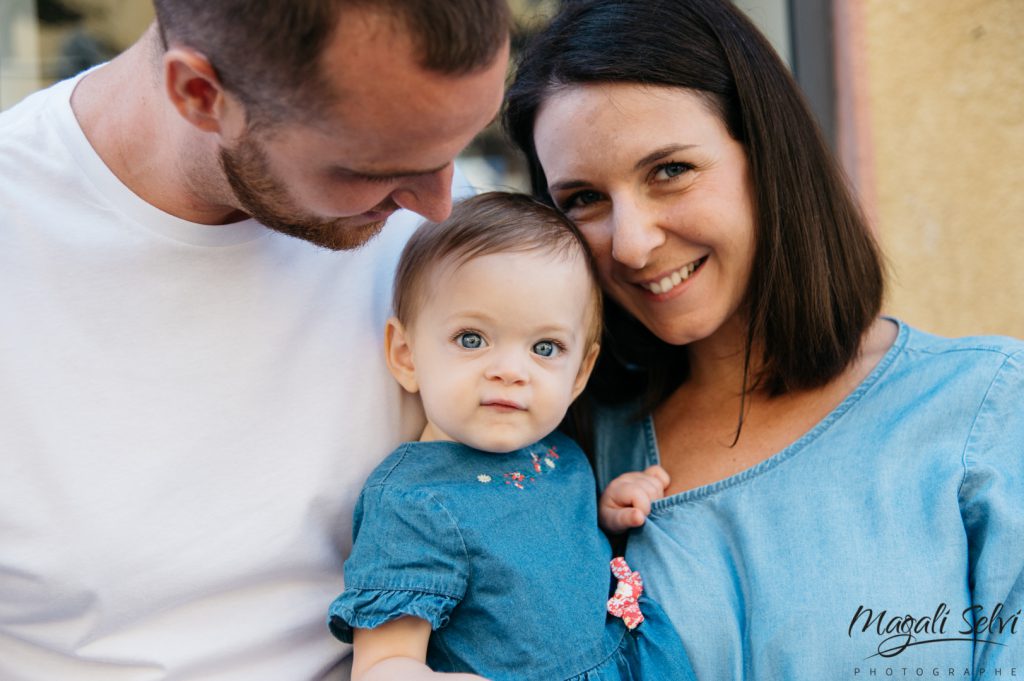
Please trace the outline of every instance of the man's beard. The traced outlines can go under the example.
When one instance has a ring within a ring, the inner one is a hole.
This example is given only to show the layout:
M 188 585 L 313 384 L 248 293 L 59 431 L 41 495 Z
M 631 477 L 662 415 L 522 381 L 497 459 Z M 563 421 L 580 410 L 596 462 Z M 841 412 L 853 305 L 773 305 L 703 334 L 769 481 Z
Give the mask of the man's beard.
M 322 220 L 303 212 L 296 207 L 276 177 L 270 172 L 265 154 L 257 141 L 247 132 L 233 149 L 220 148 L 220 163 L 232 190 L 242 209 L 263 225 L 278 232 L 333 250 L 351 250 L 361 247 L 380 232 L 386 222 L 359 223 L 357 216 Z M 387 200 L 371 210 L 391 212 L 399 207 Z

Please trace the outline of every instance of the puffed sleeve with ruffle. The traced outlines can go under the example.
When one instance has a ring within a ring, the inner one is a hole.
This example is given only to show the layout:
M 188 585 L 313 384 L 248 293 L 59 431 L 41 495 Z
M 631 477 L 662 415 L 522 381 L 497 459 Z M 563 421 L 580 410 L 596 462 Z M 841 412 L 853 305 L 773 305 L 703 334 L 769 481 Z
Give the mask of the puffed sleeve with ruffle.
M 969 547 L 968 564 L 973 613 L 966 613 L 966 619 L 974 618 L 975 673 L 1024 665 L 1024 552 L 1024 350 L 1008 355 L 990 385 L 967 442 L 964 457 L 965 475 L 960 491 L 960 504 Z M 970 625 L 961 620 L 958 625 L 963 634 Z
M 352 628 L 371 629 L 403 616 L 413 616 L 426 620 L 435 631 L 446 625 L 451 611 L 464 597 L 468 580 L 468 553 L 454 518 L 432 492 L 423 489 L 401 490 L 383 484 L 364 489 L 355 508 L 352 553 L 344 565 L 345 590 L 332 604 L 329 611 L 329 626 L 334 636 L 347 643 L 352 642 Z

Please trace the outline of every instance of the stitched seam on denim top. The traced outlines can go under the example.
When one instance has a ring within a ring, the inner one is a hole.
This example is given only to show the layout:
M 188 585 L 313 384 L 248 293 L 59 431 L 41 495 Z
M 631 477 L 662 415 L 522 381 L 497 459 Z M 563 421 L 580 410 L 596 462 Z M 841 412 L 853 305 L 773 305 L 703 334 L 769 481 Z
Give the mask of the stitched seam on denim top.
M 909 339 L 910 328 L 900 320 L 892 319 L 898 326 L 898 334 L 893 344 L 867 377 L 834 409 L 813 427 L 794 442 L 762 461 L 749 468 L 721 480 L 654 501 L 652 505 L 651 514 L 690 502 L 707 498 L 725 490 L 741 485 L 770 471 L 799 453 L 818 438 L 860 401 L 864 394 L 874 387 L 902 354 Z M 657 450 L 653 419 L 653 415 L 647 415 L 644 425 L 650 432 L 650 442 L 655 442 L 654 454 L 656 463 L 660 462 L 660 454 Z
M 457 602 L 461 602 L 461 596 L 443 591 L 417 587 L 397 587 L 390 585 L 363 584 L 347 586 L 345 590 L 375 592 L 401 593 L 418 594 L 446 598 Z
M 472 576 L 472 564 L 469 557 L 465 539 L 461 532 L 457 521 L 449 510 L 433 492 L 422 490 L 432 502 L 438 506 L 445 514 L 456 533 L 461 548 L 463 561 L 466 566 L 466 589 Z M 351 587 L 356 589 L 416 593 L 441 596 L 461 601 L 465 594 L 455 594 L 443 591 L 418 588 L 397 588 L 392 585 L 359 585 Z M 372 485 L 373 488 L 386 488 L 389 479 L 395 471 L 404 461 L 410 449 L 410 443 L 404 443 L 397 449 L 398 455 L 383 477 Z
M 958 499 L 966 482 L 969 469 L 968 459 L 971 451 L 972 445 L 976 443 L 975 433 L 978 422 L 982 419 L 982 415 L 989 403 L 989 398 L 997 384 L 1005 383 L 1007 381 L 1004 372 L 1013 359 L 1019 355 L 1024 355 L 1021 351 L 1009 354 L 994 348 L 980 348 L 981 351 L 998 351 L 1004 355 L 1004 360 L 995 372 L 987 388 L 965 439 L 961 460 L 963 471 L 963 475 L 957 489 Z
M 462 557 L 466 566 L 466 583 L 465 588 L 468 593 L 470 583 L 472 579 L 473 565 L 469 557 L 468 550 L 465 539 L 461 531 L 459 524 L 456 519 L 445 505 L 436 496 L 433 492 L 429 492 L 429 497 L 433 501 L 443 510 L 449 521 L 456 532 L 463 555 Z M 465 594 L 453 597 L 461 601 L 465 595 Z
M 398 457 L 396 456 L 390 467 L 380 480 L 374 483 L 373 487 L 383 487 L 394 472 L 405 460 L 410 448 L 411 443 L 407 442 L 401 444 L 397 450 Z

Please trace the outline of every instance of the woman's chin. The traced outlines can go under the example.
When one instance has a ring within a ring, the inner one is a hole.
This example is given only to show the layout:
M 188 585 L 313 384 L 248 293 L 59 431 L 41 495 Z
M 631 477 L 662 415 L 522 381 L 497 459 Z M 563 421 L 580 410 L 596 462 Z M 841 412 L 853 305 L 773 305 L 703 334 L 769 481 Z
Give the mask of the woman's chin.
M 689 319 L 679 316 L 640 314 L 635 317 L 653 334 L 662 341 L 670 345 L 679 346 L 687 345 L 712 335 L 716 329 L 714 325 L 704 320 Z

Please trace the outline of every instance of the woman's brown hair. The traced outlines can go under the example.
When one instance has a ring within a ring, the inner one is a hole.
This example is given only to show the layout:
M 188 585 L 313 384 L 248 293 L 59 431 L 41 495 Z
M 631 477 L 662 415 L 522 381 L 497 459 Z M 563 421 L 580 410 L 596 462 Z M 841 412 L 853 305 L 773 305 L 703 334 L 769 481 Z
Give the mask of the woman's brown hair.
M 756 243 L 751 276 L 744 302 L 748 317 L 746 366 L 752 370 L 743 391 L 757 387 L 772 395 L 822 386 L 842 372 L 858 354 L 862 336 L 879 312 L 884 289 L 882 259 L 869 228 L 789 71 L 754 25 L 727 0 L 576 0 L 569 3 L 525 50 L 519 62 L 516 79 L 508 94 L 504 120 L 507 132 L 527 156 L 534 195 L 550 203 L 546 179 L 534 147 L 533 129 L 539 108 L 554 91 L 592 83 L 628 83 L 685 88 L 703 97 L 746 150 L 754 192 Z M 603 400 L 644 399 L 645 409 L 652 409 L 689 375 L 685 349 L 665 344 L 614 303 L 606 305 L 606 332 L 602 356 L 588 390 Z

